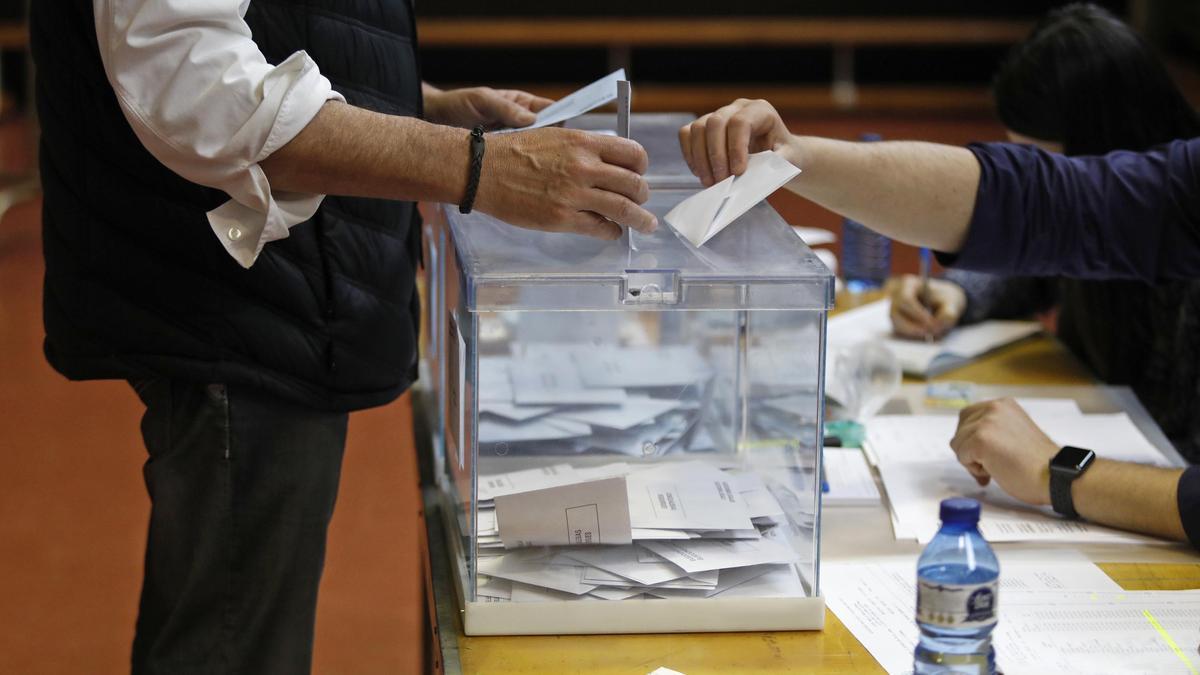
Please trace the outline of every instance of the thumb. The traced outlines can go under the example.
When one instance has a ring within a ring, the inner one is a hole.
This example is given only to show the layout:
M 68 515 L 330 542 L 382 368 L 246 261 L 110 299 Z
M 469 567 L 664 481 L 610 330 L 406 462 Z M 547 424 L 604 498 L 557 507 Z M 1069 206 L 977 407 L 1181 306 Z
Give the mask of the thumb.
M 934 317 L 941 326 L 945 328 L 949 328 L 956 325 L 959 318 L 957 309 L 951 303 L 945 302 L 938 302 L 934 309 Z
M 502 125 L 516 127 L 526 126 L 536 121 L 536 115 L 525 107 L 515 102 L 499 96 L 490 96 L 487 101 L 490 108 L 488 116 Z

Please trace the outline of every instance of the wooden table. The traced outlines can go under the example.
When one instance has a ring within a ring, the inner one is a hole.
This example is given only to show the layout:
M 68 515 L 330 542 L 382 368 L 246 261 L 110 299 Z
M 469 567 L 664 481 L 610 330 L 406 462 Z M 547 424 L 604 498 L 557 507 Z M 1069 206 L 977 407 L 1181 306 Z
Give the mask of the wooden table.
M 884 673 L 883 669 L 832 612 L 827 611 L 825 631 L 752 633 L 568 636 L 464 637 L 449 586 L 438 597 L 443 657 L 446 673 L 570 673 L 643 675 L 662 665 L 690 675 L 709 673 Z M 1095 380 L 1053 337 L 1039 336 L 1009 346 L 936 379 L 968 380 L 992 385 L 1091 385 Z M 1200 560 L 1187 547 L 1127 547 L 1091 548 L 1085 552 L 1100 563 L 1102 570 L 1128 590 L 1176 590 L 1200 587 Z M 917 544 L 893 541 L 884 509 L 876 506 L 826 508 L 823 520 L 823 560 L 877 547 L 919 552 Z M 836 546 L 829 546 L 831 537 L 840 538 Z M 431 529 L 431 538 L 441 537 Z M 433 517 L 429 523 L 440 526 Z

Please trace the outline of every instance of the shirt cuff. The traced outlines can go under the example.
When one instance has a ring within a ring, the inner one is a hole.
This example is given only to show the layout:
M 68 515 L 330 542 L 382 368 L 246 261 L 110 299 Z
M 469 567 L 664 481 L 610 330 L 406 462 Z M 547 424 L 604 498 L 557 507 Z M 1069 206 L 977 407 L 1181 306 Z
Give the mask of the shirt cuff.
M 1180 477 L 1177 489 L 1177 503 L 1182 524 L 1189 541 L 1196 548 L 1200 548 L 1200 465 L 1187 468 Z
M 324 194 L 274 193 L 259 163 L 292 140 L 315 117 L 326 102 L 333 100 L 344 102 L 344 98 L 319 71 L 316 65 L 305 52 L 296 52 L 273 70 L 264 85 L 264 99 L 280 94 L 272 89 L 284 88 L 276 117 L 266 141 L 258 155 L 246 170 L 249 174 L 246 189 L 232 195 L 232 199 L 206 214 L 211 228 L 228 253 L 244 268 L 251 267 L 267 243 L 288 237 L 289 228 L 312 217 L 323 200 Z

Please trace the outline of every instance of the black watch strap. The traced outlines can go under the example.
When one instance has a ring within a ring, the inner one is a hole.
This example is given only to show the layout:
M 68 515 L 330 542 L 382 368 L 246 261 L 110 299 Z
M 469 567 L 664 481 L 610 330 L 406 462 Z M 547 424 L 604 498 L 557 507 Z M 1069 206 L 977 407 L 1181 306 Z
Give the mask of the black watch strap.
M 1095 458 L 1095 453 L 1090 450 L 1065 445 L 1050 462 L 1050 494 L 1052 507 L 1055 512 L 1067 518 L 1074 519 L 1080 518 L 1073 504 L 1072 485 L 1091 465 Z
M 1052 470 L 1050 480 L 1050 488 L 1052 508 L 1057 513 L 1069 519 L 1078 519 L 1079 515 L 1074 507 L 1071 489 L 1073 478 L 1069 478 Z

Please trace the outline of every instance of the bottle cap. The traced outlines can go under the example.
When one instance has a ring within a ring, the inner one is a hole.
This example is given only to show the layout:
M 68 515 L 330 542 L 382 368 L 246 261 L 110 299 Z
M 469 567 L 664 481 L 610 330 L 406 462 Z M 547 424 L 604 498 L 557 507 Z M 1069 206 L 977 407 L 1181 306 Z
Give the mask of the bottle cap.
M 958 497 L 943 500 L 940 505 L 940 519 L 943 523 L 974 524 L 978 523 L 981 511 L 980 503 L 976 499 Z

